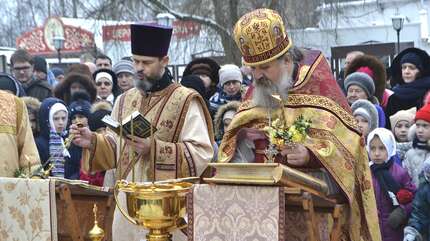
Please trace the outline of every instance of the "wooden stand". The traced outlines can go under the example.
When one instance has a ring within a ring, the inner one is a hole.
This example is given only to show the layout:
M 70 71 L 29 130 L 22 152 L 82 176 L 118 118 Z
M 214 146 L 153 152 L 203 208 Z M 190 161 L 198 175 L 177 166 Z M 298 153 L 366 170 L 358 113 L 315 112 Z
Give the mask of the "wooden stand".
M 286 205 L 286 210 L 291 211 L 297 211 L 304 212 L 307 217 L 307 224 L 309 236 L 309 241 L 320 241 L 319 233 L 318 229 L 319 225 L 317 221 L 316 213 L 331 213 L 333 220 L 333 224 L 332 228 L 330 232 L 330 241 L 336 241 L 340 240 L 341 231 L 340 218 L 345 206 L 342 200 L 327 198 L 312 194 L 300 188 L 285 187 Z
M 90 240 L 88 237 L 88 231 L 94 226 L 94 216 L 92 210 L 95 202 L 100 210 L 97 216 L 98 218 L 98 222 L 105 233 L 105 240 L 108 241 L 112 240 L 112 227 L 113 215 L 115 204 L 112 192 L 105 192 L 86 188 L 71 184 L 59 183 L 56 187 L 57 224 L 58 226 L 58 241 L 79 241 Z

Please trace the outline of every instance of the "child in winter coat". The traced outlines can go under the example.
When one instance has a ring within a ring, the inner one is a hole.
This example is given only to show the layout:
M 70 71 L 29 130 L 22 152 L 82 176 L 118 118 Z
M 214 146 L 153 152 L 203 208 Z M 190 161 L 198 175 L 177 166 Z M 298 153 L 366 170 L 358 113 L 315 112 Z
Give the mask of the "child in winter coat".
M 397 153 L 401 161 L 405 159 L 405 154 L 408 150 L 412 148 L 412 140 L 409 139 L 408 134 L 409 131 L 414 122 L 414 118 L 416 113 L 416 109 L 415 107 L 408 110 L 402 110 L 391 116 L 390 117 L 390 123 L 391 129 L 395 137 L 396 141 Z
M 412 210 L 411 216 L 408 223 L 404 230 L 404 241 L 415 241 L 425 240 L 430 241 L 430 177 L 430 159 L 427 159 L 423 165 L 423 171 L 420 177 L 422 181 L 416 193 L 413 201 Z M 427 236 L 427 239 L 424 237 Z
M 414 137 L 413 144 L 413 148 L 406 152 L 402 165 L 406 169 L 413 180 L 414 183 L 417 187 L 419 183 L 419 179 L 418 177 L 422 170 L 422 166 L 425 160 L 430 157 L 430 147 L 428 143 L 430 139 L 430 104 L 429 104 L 418 110 L 415 117 L 416 133 Z
M 36 139 L 36 143 L 42 163 L 46 167 L 50 164 L 54 165 L 51 171 L 51 176 L 64 177 L 65 169 L 64 170 L 65 157 L 70 157 L 70 155 L 64 144 L 64 140 L 67 135 L 66 129 L 68 121 L 68 109 L 60 99 L 50 97 L 45 99 L 44 100 L 41 105 L 39 113 L 40 135 Z
M 363 99 L 359 99 L 354 102 L 351 107 L 353 114 L 354 118 L 357 120 L 359 129 L 362 135 L 366 138 L 369 133 L 373 130 L 378 127 L 379 123 L 378 117 L 378 113 L 376 108 L 370 101 Z
M 411 211 L 412 207 L 413 194 L 416 188 L 406 170 L 396 163 L 393 158 L 396 154 L 396 143 L 393 134 L 388 130 L 384 128 L 377 128 L 368 134 L 367 147 L 370 159 L 370 165 L 375 196 L 377 205 L 380 229 L 383 241 L 401 241 L 403 237 L 403 228 Z

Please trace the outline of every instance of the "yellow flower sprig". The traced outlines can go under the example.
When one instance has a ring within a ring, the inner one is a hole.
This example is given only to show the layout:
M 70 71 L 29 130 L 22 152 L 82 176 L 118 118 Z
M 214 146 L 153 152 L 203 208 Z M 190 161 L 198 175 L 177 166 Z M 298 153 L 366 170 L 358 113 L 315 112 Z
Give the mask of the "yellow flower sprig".
M 301 115 L 292 123 L 294 124 L 288 127 L 283 123 L 282 123 L 280 119 L 276 119 L 272 122 L 271 126 L 266 126 L 264 129 L 268 135 L 270 142 L 279 148 L 289 143 L 300 143 L 304 142 L 310 128 L 312 121 L 308 119 L 307 120 Z

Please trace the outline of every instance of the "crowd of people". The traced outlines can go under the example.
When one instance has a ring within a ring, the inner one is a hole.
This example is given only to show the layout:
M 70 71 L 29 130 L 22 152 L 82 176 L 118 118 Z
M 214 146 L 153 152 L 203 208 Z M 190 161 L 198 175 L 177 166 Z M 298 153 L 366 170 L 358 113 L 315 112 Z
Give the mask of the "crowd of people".
M 262 90 L 269 86 L 265 81 L 283 77 L 284 66 L 274 75 L 272 61 L 285 61 L 285 73 L 291 73 L 291 85 L 278 87 L 277 91 L 287 90 L 283 99 L 292 100 L 300 94 L 314 94 L 307 90 L 309 75 L 314 83 L 310 89 L 321 95 L 325 92 L 339 107 L 340 111 L 313 109 L 311 101 L 301 115 L 319 114 L 326 122 L 315 121 L 314 125 L 330 131 L 342 142 L 350 153 L 359 152 L 359 138 L 367 150 L 366 163 L 362 168 L 356 163 L 344 170 L 370 170 L 381 236 L 383 241 L 408 240 L 427 240 L 430 228 L 430 57 L 425 51 L 417 48 L 405 49 L 396 56 L 388 68 L 375 56 L 356 51 L 349 52 L 336 86 L 329 86 L 333 76 L 312 75 L 309 69 L 327 68 L 322 62 L 314 66 L 306 62 L 313 52 L 291 46 L 287 36 L 273 42 L 283 47 L 281 54 L 265 59 L 257 58 L 258 49 L 250 54 L 250 46 L 244 46 L 247 37 L 245 31 L 236 26 L 238 46 L 244 56 L 242 66 L 229 63 L 221 66 L 212 58 L 198 58 L 188 63 L 178 84 L 170 85 L 171 75 L 166 67 L 168 43 L 151 43 L 146 46 L 139 45 L 133 39 L 152 27 L 136 25 L 132 30 L 132 56 L 126 56 L 114 64 L 107 55 L 95 56 L 94 61 L 71 65 L 66 69 L 48 68 L 45 59 L 20 49 L 12 55 L 10 63 L 11 74 L 0 73 L 0 104 L 8 114 L 17 113 L 13 118 L 1 117 L 6 121 L 12 120 L 14 129 L 0 128 L 1 134 L 13 135 L 18 152 L 13 154 L 18 163 L 4 164 L 3 176 L 13 176 L 21 169 L 35 169 L 39 162 L 45 169 L 50 168 L 52 176 L 84 180 L 94 185 L 113 186 L 116 176 L 126 177 L 128 173 L 115 173 L 116 161 L 124 162 L 116 146 L 124 144 L 110 136 L 102 119 L 105 115 L 119 116 L 136 109 L 160 121 L 160 126 L 173 131 L 163 139 L 164 132 L 160 132 L 160 140 L 155 140 L 156 150 L 163 151 L 155 154 L 155 169 L 160 172 L 143 172 L 142 176 L 158 179 L 201 174 L 204 168 L 197 160 L 241 162 L 237 159 L 258 159 L 258 148 L 265 149 L 268 144 L 260 145 L 268 137 L 257 132 L 240 130 L 258 126 L 268 113 L 247 104 L 252 103 L 265 108 L 276 108 L 276 103 L 266 100 Z M 281 151 L 282 157 L 288 160 L 287 164 L 323 167 L 333 176 L 339 176 L 332 186 L 338 189 L 349 190 L 340 171 L 330 159 L 339 157 L 347 159 L 341 152 L 340 144 L 332 149 L 337 151 L 327 151 L 330 145 L 317 138 L 308 145 L 298 145 L 296 152 Z M 163 98 L 157 99 L 158 92 L 179 103 L 185 102 L 182 107 L 163 115 L 152 110 L 161 103 L 163 110 L 168 108 Z M 147 142 L 133 139 L 125 144 L 138 148 L 137 155 L 148 155 Z M 350 125 L 336 126 L 339 114 L 346 112 L 356 120 Z M 289 113 L 294 113 L 304 105 L 287 104 Z M 159 161 L 158 153 L 163 158 L 177 156 L 172 163 Z M 153 80 L 153 85 L 147 87 L 141 79 Z M 177 114 L 178 124 L 166 117 Z M 334 130 L 352 131 L 349 137 Z M 254 152 L 239 151 L 243 146 L 250 147 Z M 238 135 L 252 141 L 242 143 Z M 283 27 L 278 26 L 280 34 L 286 35 Z M 202 135 L 199 125 L 208 130 Z M 146 91 L 142 98 L 137 89 Z M 176 170 L 176 174 L 170 176 L 169 170 Z M 156 63 L 151 59 L 142 56 L 156 57 Z M 354 132 L 359 133 L 356 143 Z M 91 132 L 85 132 L 83 127 L 87 127 Z M 161 30 L 160 36 L 167 34 Z M 185 95 L 190 101 L 183 100 Z M 326 154 L 322 154 L 323 146 Z

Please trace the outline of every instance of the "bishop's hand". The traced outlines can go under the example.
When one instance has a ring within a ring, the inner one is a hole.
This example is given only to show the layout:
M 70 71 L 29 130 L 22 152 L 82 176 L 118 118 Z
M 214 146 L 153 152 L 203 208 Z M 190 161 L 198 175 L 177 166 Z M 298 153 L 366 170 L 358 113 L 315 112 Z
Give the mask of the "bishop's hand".
M 293 166 L 302 167 L 300 166 L 305 166 L 309 163 L 310 159 L 310 155 L 309 151 L 304 145 L 295 143 L 293 144 L 286 145 L 281 148 L 281 155 L 287 159 L 287 163 Z

